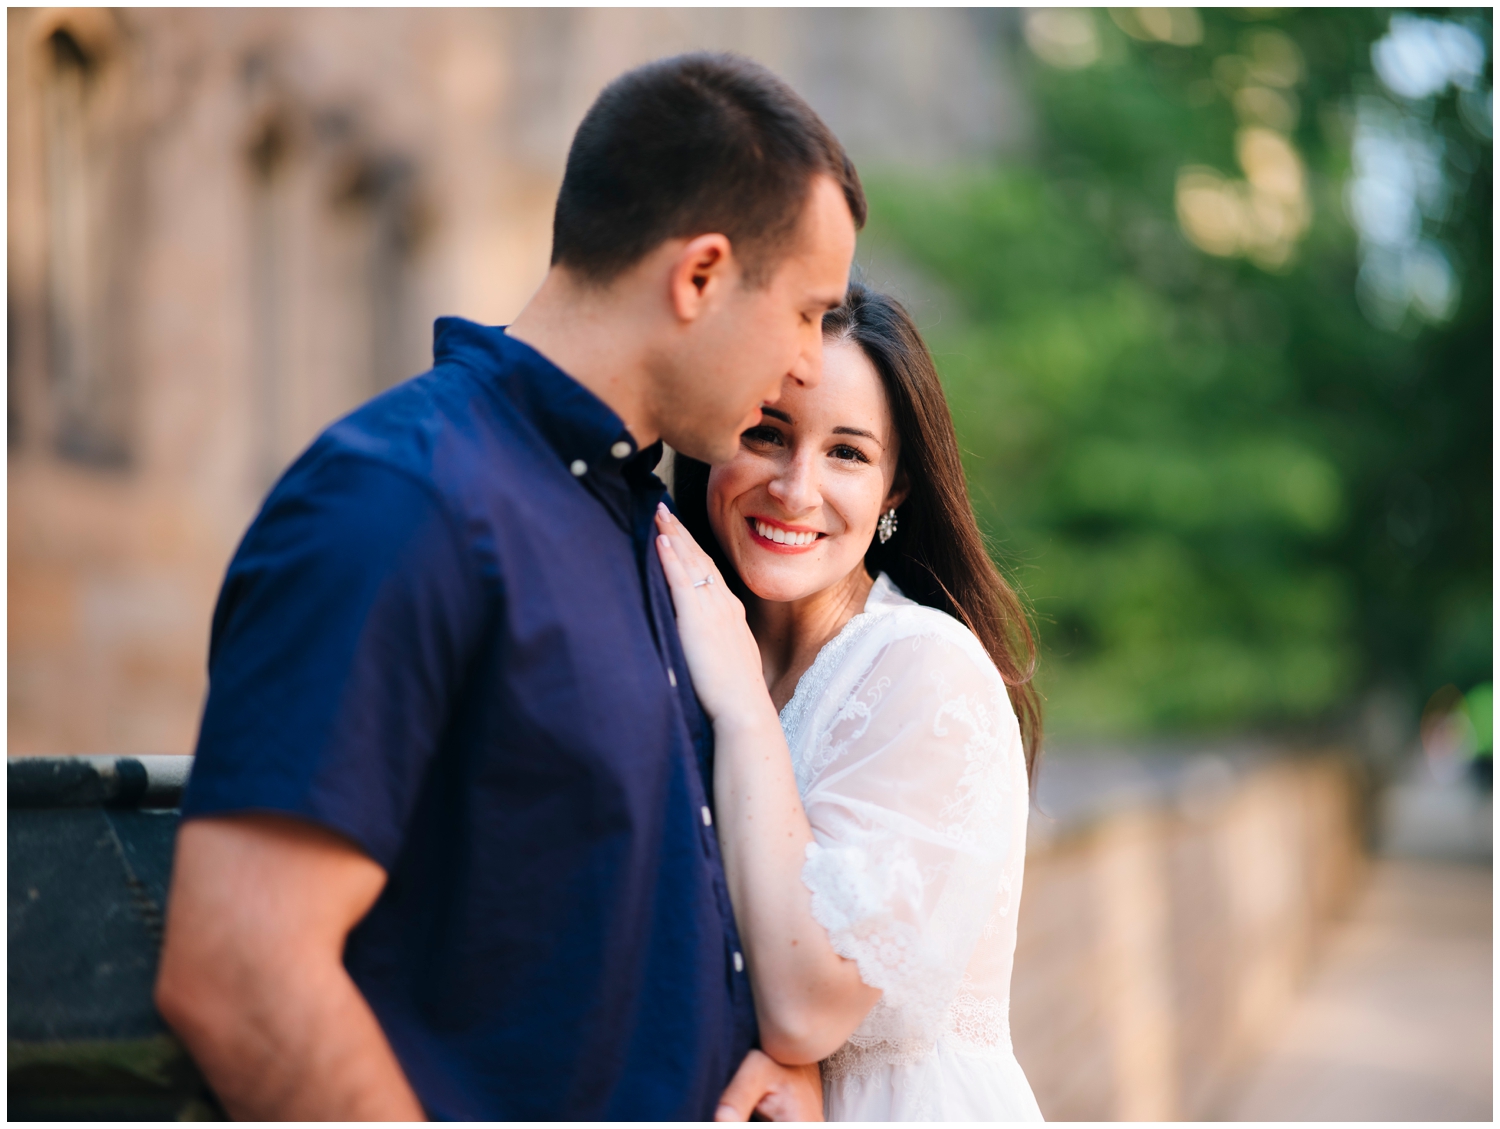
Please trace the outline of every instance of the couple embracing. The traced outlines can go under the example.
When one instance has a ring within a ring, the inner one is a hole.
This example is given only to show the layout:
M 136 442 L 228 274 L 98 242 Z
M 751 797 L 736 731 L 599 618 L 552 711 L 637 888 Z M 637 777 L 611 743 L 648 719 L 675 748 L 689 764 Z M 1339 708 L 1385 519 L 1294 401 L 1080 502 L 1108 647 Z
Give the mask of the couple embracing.
M 1038 708 L 1029 681 L 1033 649 L 1020 604 L 988 559 L 967 496 L 952 423 L 930 355 L 902 306 L 848 280 L 865 201 L 853 164 L 815 113 L 767 70 L 735 57 L 695 54 L 640 67 L 606 88 L 577 129 L 556 207 L 552 269 L 509 328 L 439 320 L 433 368 L 333 424 L 276 484 L 234 556 L 213 619 L 208 696 L 177 851 L 156 1000 L 232 1115 L 251 1118 L 664 1119 L 1040 1119 L 1009 1039 L 1008 1004 Z M 668 444 L 672 497 L 654 473 Z

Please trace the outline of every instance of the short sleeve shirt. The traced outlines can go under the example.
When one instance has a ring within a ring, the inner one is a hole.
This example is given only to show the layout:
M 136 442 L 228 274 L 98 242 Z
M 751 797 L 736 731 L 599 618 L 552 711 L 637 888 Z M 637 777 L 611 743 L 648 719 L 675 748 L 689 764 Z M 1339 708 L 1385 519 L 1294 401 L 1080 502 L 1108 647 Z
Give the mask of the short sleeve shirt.
M 755 1035 L 753 1008 L 712 825 L 711 730 L 692 691 L 654 543 L 653 511 L 666 492 L 651 471 L 660 449 L 639 450 L 616 413 L 530 347 L 495 329 L 449 318 L 437 322 L 435 368 L 371 401 L 324 432 L 275 486 L 232 559 L 213 619 L 209 691 L 183 818 L 262 811 L 307 819 L 350 839 L 389 874 L 378 903 L 350 935 L 344 959 L 430 1116 L 454 1119 L 707 1119 Z

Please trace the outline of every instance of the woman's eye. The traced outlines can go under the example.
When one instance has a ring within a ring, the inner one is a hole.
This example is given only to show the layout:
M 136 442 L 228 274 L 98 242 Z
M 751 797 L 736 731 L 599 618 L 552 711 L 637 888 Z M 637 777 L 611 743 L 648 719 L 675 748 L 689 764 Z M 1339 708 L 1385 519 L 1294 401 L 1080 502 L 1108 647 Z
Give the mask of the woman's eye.
M 776 429 L 763 425 L 759 425 L 749 429 L 742 433 L 742 439 L 755 443 L 774 444 L 779 443 L 781 438 L 780 434 Z
M 848 445 L 838 445 L 829 452 L 833 457 L 843 460 L 851 460 L 868 463 L 869 459 L 858 449 Z

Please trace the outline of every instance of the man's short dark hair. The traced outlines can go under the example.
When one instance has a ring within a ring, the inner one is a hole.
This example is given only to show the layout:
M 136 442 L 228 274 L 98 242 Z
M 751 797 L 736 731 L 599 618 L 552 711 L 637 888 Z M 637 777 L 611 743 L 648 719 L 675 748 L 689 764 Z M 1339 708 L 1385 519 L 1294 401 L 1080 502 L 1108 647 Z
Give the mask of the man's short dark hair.
M 627 72 L 606 87 L 586 114 L 573 140 L 555 213 L 552 261 L 596 283 L 609 282 L 667 240 L 717 232 L 728 237 L 751 285 L 767 281 L 794 237 L 815 176 L 827 174 L 841 187 L 857 228 L 863 226 L 867 206 L 855 168 L 833 133 L 793 90 L 763 66 L 733 54 L 691 53 L 658 61 Z

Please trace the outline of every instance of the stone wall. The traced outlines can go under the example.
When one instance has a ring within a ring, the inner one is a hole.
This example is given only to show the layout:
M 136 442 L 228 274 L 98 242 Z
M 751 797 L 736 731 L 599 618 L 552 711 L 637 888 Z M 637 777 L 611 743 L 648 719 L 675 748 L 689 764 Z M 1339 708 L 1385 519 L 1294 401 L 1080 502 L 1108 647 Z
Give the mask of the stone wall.
M 1181 790 L 1164 803 L 1132 804 L 1049 838 L 1042 819 L 1029 847 L 1012 992 L 1012 1028 L 1016 1051 L 1048 1120 L 1201 1120 L 1215 1117 L 1239 1076 L 1287 1010 L 1319 940 L 1355 891 L 1362 871 L 1362 825 L 1357 777 L 1346 759 L 1326 756 L 1263 762 L 1210 792 Z
M 1058 831 L 1042 813 L 1034 813 L 1022 902 L 1011 1017 L 1016 1052 L 1050 1120 L 1209 1120 L 1233 1114 L 1248 1068 L 1281 1030 L 1309 962 L 1363 878 L 1357 779 L 1347 760 L 1325 756 L 1244 763 L 1210 789 L 1174 786 Z M 124 808 L 176 803 L 188 758 L 162 757 L 129 764 L 102 758 L 92 765 L 11 761 L 11 1098 L 36 1115 L 96 1119 L 178 1116 L 202 1105 L 202 1088 L 152 1011 L 149 994 L 170 862 L 171 817 Z M 1453 989 L 1443 949 L 1419 953 L 1411 973 L 1438 988 L 1415 1006 L 1399 986 L 1386 993 L 1385 1013 L 1354 1010 L 1346 1025 L 1368 1026 L 1367 1039 L 1390 1047 L 1405 1039 L 1393 1017 L 1413 1013 L 1429 1027 Z M 1415 1069 L 1464 1081 L 1457 1105 L 1473 1104 L 1482 1056 L 1474 1044 L 1436 1070 L 1419 1052 Z M 1287 1108 L 1334 1109 L 1323 1097 L 1308 1098 L 1306 1078 Z M 1392 1081 L 1409 1111 L 1424 1092 L 1408 1076 Z M 1192 759 L 1184 758 L 1175 784 L 1192 784 Z M 1482 1000 L 1488 1016 L 1488 980 L 1471 976 Z M 1083 783 L 1095 796 L 1103 771 Z M 1436 1040 L 1453 1054 L 1454 1034 Z

